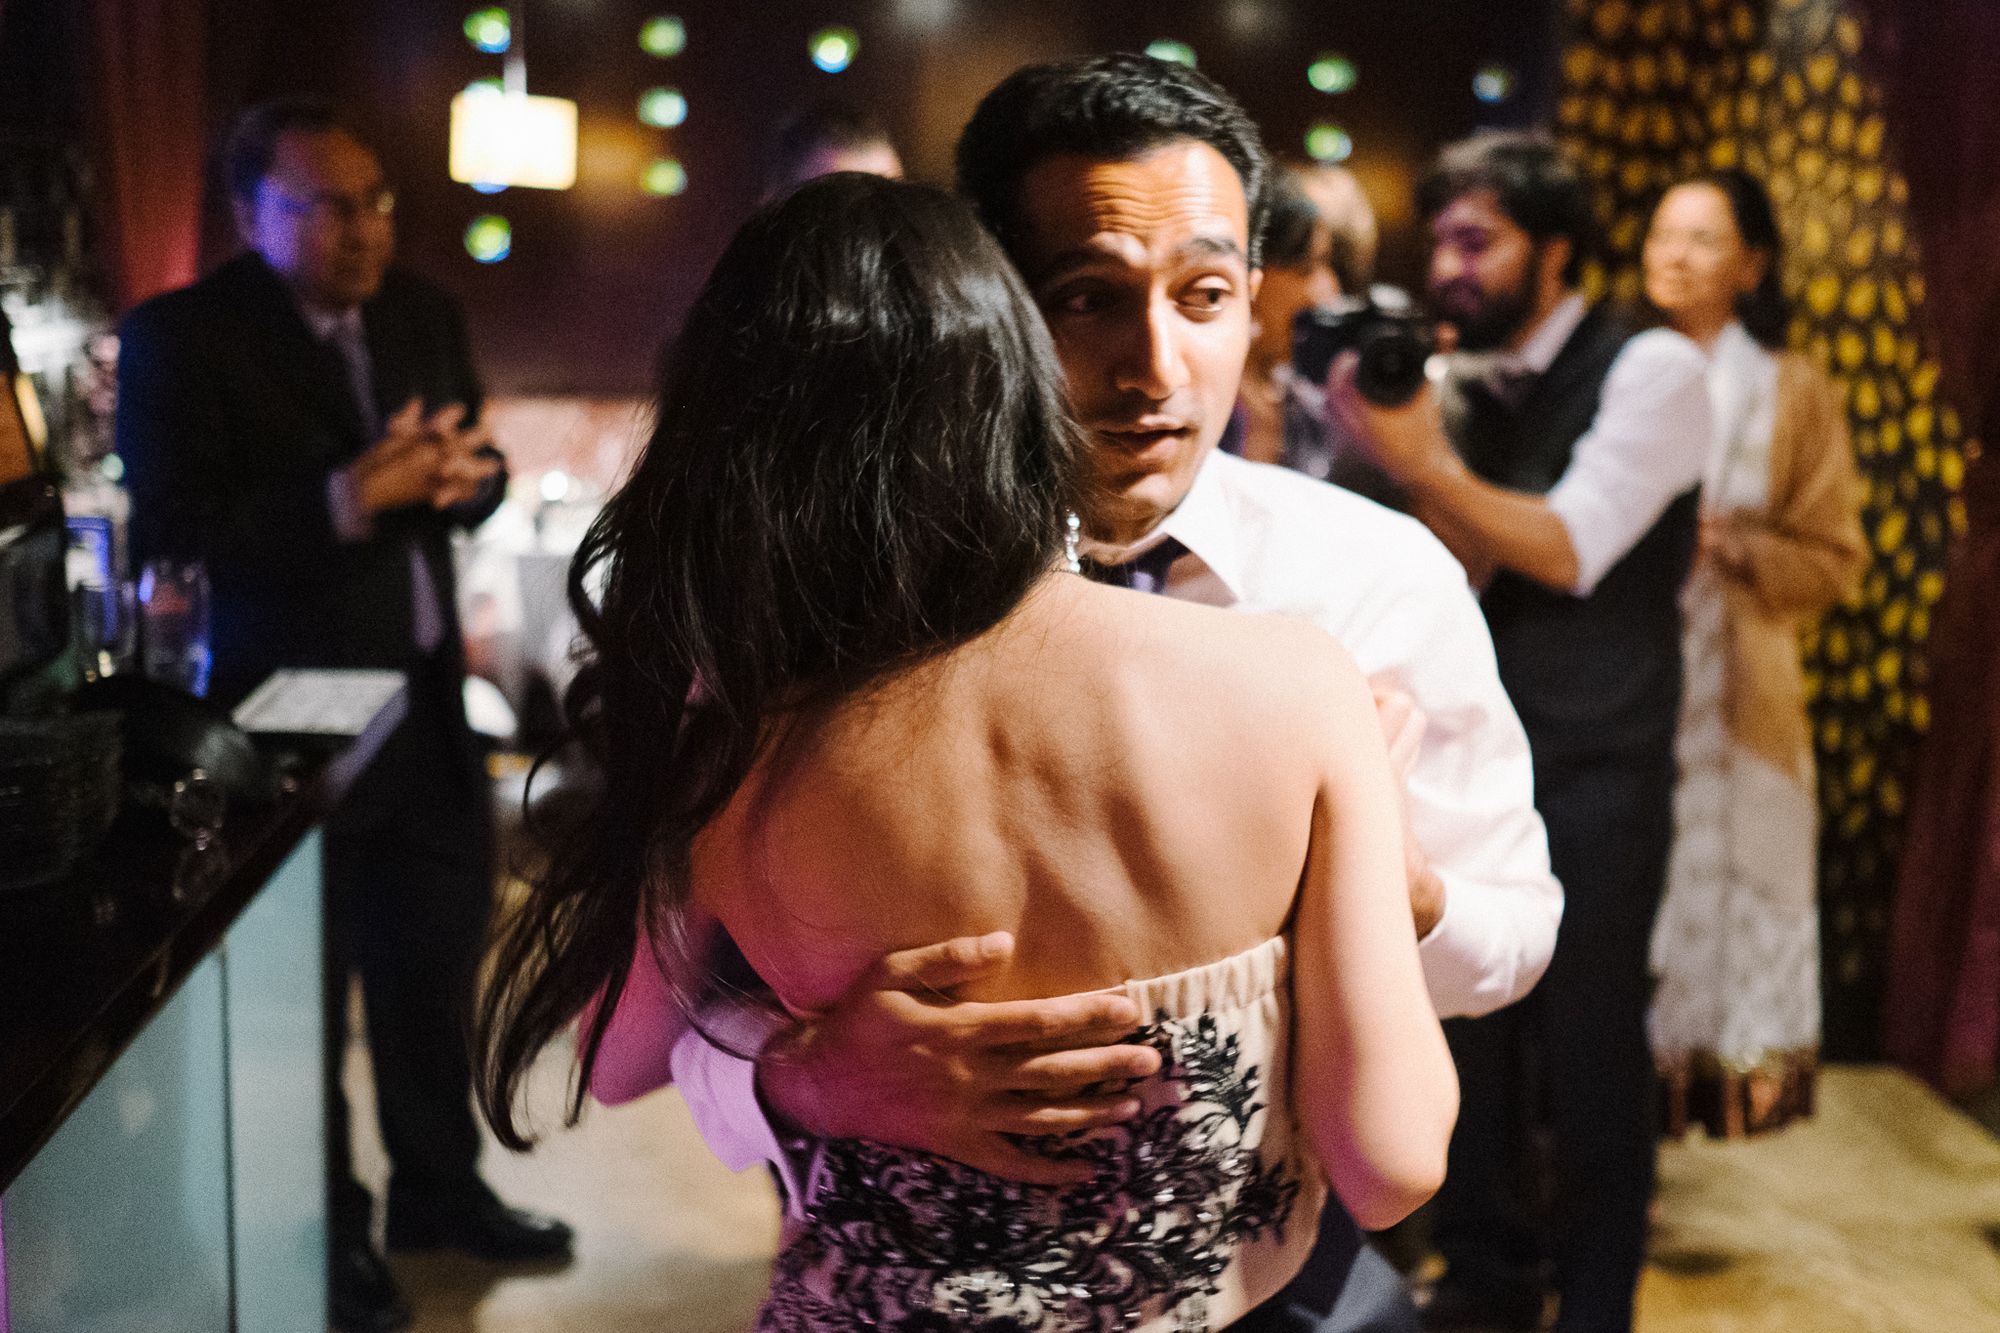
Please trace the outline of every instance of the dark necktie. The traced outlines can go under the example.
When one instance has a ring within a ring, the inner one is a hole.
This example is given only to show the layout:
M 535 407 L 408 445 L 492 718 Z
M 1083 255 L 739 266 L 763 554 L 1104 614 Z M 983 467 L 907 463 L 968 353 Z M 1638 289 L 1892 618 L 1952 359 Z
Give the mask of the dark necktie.
M 366 437 L 373 442 L 382 428 L 375 400 L 373 373 L 365 341 L 365 330 L 359 311 L 351 311 L 334 325 L 329 340 L 343 363 L 363 424 Z M 412 637 L 419 654 L 428 657 L 445 638 L 440 595 L 424 554 L 414 539 L 407 544 L 411 571 Z
M 376 406 L 372 369 L 366 346 L 364 328 L 358 311 L 349 311 L 333 325 L 329 341 L 341 358 L 357 408 L 360 412 L 366 437 L 372 440 L 379 434 L 381 427 Z
M 1104 564 L 1086 557 L 1081 562 L 1085 575 L 1097 582 L 1150 593 L 1165 592 L 1169 567 L 1180 557 L 1188 553 L 1188 549 L 1176 539 L 1168 537 L 1136 558 L 1120 564 Z
M 1481 382 L 1481 386 L 1490 396 L 1495 403 L 1510 413 L 1517 411 L 1532 390 L 1539 376 L 1535 371 L 1519 366 L 1494 367 Z

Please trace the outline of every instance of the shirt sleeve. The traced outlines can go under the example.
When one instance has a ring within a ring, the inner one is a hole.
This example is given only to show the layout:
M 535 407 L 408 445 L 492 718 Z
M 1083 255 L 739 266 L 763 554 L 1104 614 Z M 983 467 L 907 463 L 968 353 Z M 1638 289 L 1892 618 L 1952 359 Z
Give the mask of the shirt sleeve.
M 1522 997 L 1539 981 L 1550 960 L 1563 907 L 1562 889 L 1550 871 L 1546 831 L 1533 805 L 1532 769 L 1526 735 L 1500 683 L 1490 636 L 1459 565 L 1425 533 L 1422 546 L 1400 562 L 1408 574 L 1396 589 L 1383 589 L 1379 605 L 1347 641 L 1373 683 L 1410 694 L 1426 718 L 1426 728 L 1405 787 L 1412 832 L 1445 892 L 1443 914 L 1419 948 L 1432 1003 L 1441 1017 L 1483 1015 Z
M 795 1210 L 802 1202 L 812 1144 L 802 1141 L 786 1145 L 771 1123 L 755 1090 L 756 1058 L 786 1020 L 767 1008 L 719 1003 L 702 1008 L 696 1025 L 681 1034 L 671 1050 L 671 1075 L 707 1148 L 729 1169 L 738 1172 L 766 1162 L 777 1170 L 785 1189 L 787 1206 Z
M 372 525 L 360 499 L 359 489 L 351 466 L 334 470 L 328 475 L 327 494 L 330 517 L 335 536 L 343 543 L 355 543 L 366 539 L 371 535 Z
M 1642 332 L 1625 345 L 1607 373 L 1596 418 L 1577 443 L 1568 469 L 1547 496 L 1547 503 L 1565 525 L 1577 560 L 1576 596 L 1588 596 L 1607 573 L 1642 539 L 1674 499 L 1701 482 L 1713 429 L 1704 355 L 1693 342 L 1666 329 Z
M 756 1060 L 788 1020 L 773 1007 L 716 996 L 701 1003 L 691 1021 L 661 970 L 651 946 L 643 937 L 637 942 L 627 980 L 599 1048 L 589 1090 L 602 1103 L 615 1106 L 672 1083 L 680 1090 L 699 1134 L 715 1157 L 734 1172 L 767 1162 L 778 1170 L 791 1200 L 798 1200 L 809 1144 L 787 1149 L 768 1119 L 755 1089 Z M 579 1030 L 589 1028 L 602 997 L 591 1002 L 579 1019 Z

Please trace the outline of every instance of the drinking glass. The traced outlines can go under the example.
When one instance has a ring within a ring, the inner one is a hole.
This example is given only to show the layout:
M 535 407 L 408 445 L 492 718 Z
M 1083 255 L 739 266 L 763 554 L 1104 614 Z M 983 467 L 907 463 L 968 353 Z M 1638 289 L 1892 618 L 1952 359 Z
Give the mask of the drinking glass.
M 197 696 L 204 696 L 208 687 L 211 664 L 210 586 L 203 565 L 198 561 L 153 560 L 143 566 L 138 591 L 142 668 L 146 677 Z
M 79 651 L 79 660 L 86 679 L 95 680 L 131 669 L 135 615 L 133 586 L 129 580 L 114 578 L 106 582 L 77 582 L 70 587 L 72 633 Z

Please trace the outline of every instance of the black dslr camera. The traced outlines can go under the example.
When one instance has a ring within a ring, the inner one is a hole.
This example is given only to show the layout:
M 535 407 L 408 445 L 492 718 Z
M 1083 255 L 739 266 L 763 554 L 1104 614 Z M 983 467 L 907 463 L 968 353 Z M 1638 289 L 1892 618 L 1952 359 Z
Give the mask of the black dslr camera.
M 1393 288 L 1377 286 L 1367 297 L 1347 297 L 1330 305 L 1306 309 L 1295 318 L 1293 332 L 1293 362 L 1296 373 L 1313 385 L 1322 385 L 1337 354 L 1351 349 L 1360 353 L 1355 388 L 1365 399 L 1382 406 L 1398 406 L 1413 398 L 1424 381 L 1426 361 L 1435 349 L 1430 329 L 1403 293 Z

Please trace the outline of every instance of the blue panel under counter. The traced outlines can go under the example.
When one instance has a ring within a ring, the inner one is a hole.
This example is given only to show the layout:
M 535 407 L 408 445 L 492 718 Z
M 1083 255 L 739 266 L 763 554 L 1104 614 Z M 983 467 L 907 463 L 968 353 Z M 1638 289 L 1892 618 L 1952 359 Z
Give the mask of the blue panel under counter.
M 327 1238 L 324 1106 L 320 838 L 316 831 L 302 843 L 230 930 L 223 954 L 226 982 L 224 1017 L 227 1033 L 235 1285 L 235 1333 L 289 1333 L 307 1326 L 301 1314 L 326 1309 Z
M 155 1333 L 213 1333 L 231 1327 L 231 1251 L 222 959 L 213 955 L 197 968 L 5 1193 L 10 1333 L 87 1333 L 92 1330 L 145 1329 Z

